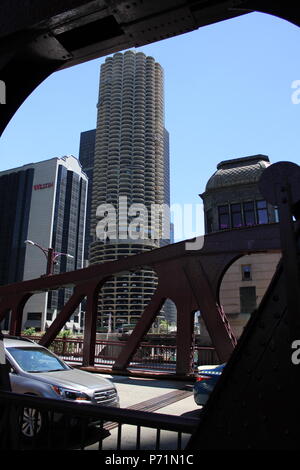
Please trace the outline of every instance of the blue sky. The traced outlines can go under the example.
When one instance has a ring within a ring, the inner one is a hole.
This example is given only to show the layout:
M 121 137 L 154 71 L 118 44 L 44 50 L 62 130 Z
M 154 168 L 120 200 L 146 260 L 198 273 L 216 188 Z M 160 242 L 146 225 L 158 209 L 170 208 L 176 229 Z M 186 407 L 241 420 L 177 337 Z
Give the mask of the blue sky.
M 269 156 L 272 162 L 285 160 L 300 164 L 300 141 L 299 137 L 300 105 L 292 103 L 292 83 L 300 78 L 299 40 L 300 32 L 298 27 L 284 20 L 266 14 L 253 13 L 237 18 L 201 28 L 193 32 L 146 46 L 138 49 L 153 57 L 163 66 L 165 73 L 165 124 L 170 133 L 171 204 L 201 204 L 198 194 L 204 191 L 206 182 L 216 168 L 217 163 L 226 159 L 247 156 L 261 153 Z M 96 105 L 98 96 L 99 68 L 105 57 L 54 74 L 35 90 L 12 119 L 0 140 L 0 171 L 25 164 L 59 156 L 72 154 L 78 156 L 80 132 L 94 128 L 96 124 Z

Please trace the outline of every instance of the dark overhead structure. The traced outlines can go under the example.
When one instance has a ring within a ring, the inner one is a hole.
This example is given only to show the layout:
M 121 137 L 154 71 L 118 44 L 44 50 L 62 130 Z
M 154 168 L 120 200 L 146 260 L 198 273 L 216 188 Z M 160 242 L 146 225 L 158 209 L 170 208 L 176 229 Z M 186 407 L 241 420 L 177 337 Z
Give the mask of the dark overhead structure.
M 259 11 L 279 16 L 300 25 L 300 17 L 292 2 L 241 0 L 222 1 L 184 0 L 73 0 L 2 0 L 0 6 L 0 79 L 6 84 L 6 106 L 1 106 L 0 123 L 1 134 L 10 119 L 29 94 L 44 80 L 55 71 L 132 47 L 137 47 L 198 29 L 200 27 L 228 19 L 254 11 Z
M 192 331 L 191 312 L 200 307 L 221 360 L 228 361 L 221 378 L 204 408 L 201 421 L 189 444 L 189 450 L 216 449 L 298 449 L 298 417 L 300 413 L 300 364 L 292 359 L 293 345 L 300 343 L 299 244 L 300 191 L 300 168 L 296 165 L 282 162 L 271 166 L 263 173 L 260 190 L 266 200 L 278 207 L 280 224 L 232 230 L 205 236 L 203 249 L 186 250 L 185 242 L 126 259 L 55 276 L 50 276 L 0 288 L 0 319 L 8 309 L 12 312 L 11 333 L 19 333 L 24 304 L 31 295 L 42 290 L 50 290 L 66 285 L 74 287 L 74 294 L 40 342 L 49 345 L 81 300 L 87 296 L 87 310 L 84 346 L 84 363 L 93 363 L 97 295 L 106 279 L 113 273 L 136 269 L 143 265 L 152 266 L 160 278 L 157 290 L 130 338 L 123 355 L 116 360 L 115 369 L 122 370 L 126 367 L 165 298 L 173 298 L 179 309 L 179 329 L 187 344 L 178 341 L 177 375 L 189 373 L 190 340 Z M 254 11 L 277 15 L 300 26 L 300 14 L 291 1 L 212 1 L 154 0 L 118 1 L 92 0 L 2 0 L 0 7 L 0 80 L 5 86 L 5 104 L 0 105 L 0 133 L 4 130 L 10 119 L 27 96 L 47 77 L 54 71 L 131 47 L 139 46 L 194 30 L 200 27 Z M 245 253 L 275 250 L 282 249 L 282 260 L 259 308 L 253 315 L 237 346 L 218 302 L 218 288 L 225 270 L 235 259 Z M 174 277 L 174 284 L 168 279 L 170 271 Z

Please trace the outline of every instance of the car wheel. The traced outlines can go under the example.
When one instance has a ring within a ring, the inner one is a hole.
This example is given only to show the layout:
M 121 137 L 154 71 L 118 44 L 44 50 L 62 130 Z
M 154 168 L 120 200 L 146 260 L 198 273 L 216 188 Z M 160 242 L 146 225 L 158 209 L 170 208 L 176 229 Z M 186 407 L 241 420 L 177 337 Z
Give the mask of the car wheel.
M 42 414 L 39 410 L 32 408 L 24 408 L 23 412 L 21 430 L 23 436 L 28 439 L 31 439 L 41 435 L 44 424 L 44 420 Z

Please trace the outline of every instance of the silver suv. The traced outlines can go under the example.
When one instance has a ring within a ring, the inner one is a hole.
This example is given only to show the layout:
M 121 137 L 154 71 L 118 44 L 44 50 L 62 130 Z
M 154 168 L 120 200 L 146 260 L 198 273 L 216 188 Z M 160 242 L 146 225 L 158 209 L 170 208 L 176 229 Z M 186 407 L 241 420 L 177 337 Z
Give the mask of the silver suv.
M 107 379 L 91 373 L 72 368 L 50 351 L 33 341 L 25 338 L 15 337 L 4 337 L 4 346 L 10 374 L 10 380 L 12 392 L 74 402 L 75 403 L 87 403 L 97 405 L 119 407 L 119 398 L 115 385 Z M 37 410 L 29 409 L 25 409 L 24 412 L 22 430 L 24 436 L 31 437 L 42 429 L 43 419 L 42 415 L 36 416 Z

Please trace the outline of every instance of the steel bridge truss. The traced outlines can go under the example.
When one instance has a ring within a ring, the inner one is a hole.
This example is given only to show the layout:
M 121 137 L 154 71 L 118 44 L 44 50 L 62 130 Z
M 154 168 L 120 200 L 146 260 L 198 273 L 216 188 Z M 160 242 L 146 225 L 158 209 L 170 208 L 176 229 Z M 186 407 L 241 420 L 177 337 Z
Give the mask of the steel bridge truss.
M 64 287 L 73 287 L 73 294 L 48 329 L 40 341 L 42 345 L 48 347 L 68 321 L 83 299 L 86 298 L 86 309 L 84 331 L 83 366 L 94 366 L 96 330 L 98 311 L 98 297 L 102 287 L 111 277 L 126 272 L 134 272 L 146 267 L 153 269 L 158 277 L 158 284 L 155 292 L 120 354 L 114 364 L 113 369 L 125 372 L 140 343 L 160 311 L 166 299 L 170 299 L 175 303 L 177 310 L 177 336 L 176 340 L 177 352 L 176 375 L 187 375 L 191 373 L 191 357 L 194 329 L 194 312 L 199 309 L 221 363 L 227 361 L 235 347 L 236 341 L 219 301 L 219 290 L 224 273 L 233 262 L 240 257 L 249 253 L 279 251 L 280 247 L 279 230 L 278 223 L 216 233 L 178 243 L 120 260 L 95 265 L 79 270 L 56 275 L 43 276 L 35 279 L 0 287 L 0 322 L 10 310 L 10 334 L 18 336 L 21 332 L 24 306 L 30 297 L 35 294 Z M 200 243 L 204 245 L 201 249 L 193 250 Z
M 73 295 L 41 340 L 42 344 L 49 345 L 83 298 L 87 298 L 88 312 L 85 319 L 84 364 L 93 364 L 98 293 L 109 277 L 121 272 L 135 270 L 143 266 L 150 266 L 159 276 L 158 288 L 129 339 L 123 352 L 114 365 L 115 370 L 125 370 L 139 343 L 166 298 L 174 301 L 178 311 L 177 358 L 177 375 L 189 374 L 190 368 L 190 348 L 192 333 L 192 311 L 200 310 L 221 361 L 228 361 L 220 379 L 203 410 L 201 421 L 188 446 L 190 450 L 268 448 L 276 449 L 299 448 L 300 384 L 299 357 L 296 353 L 300 342 L 299 236 L 300 201 L 299 166 L 287 163 L 273 164 L 264 172 L 260 190 L 267 201 L 278 206 L 281 224 L 228 231 L 207 235 L 202 250 L 187 250 L 184 242 L 118 261 L 90 267 L 86 269 L 0 287 L 0 319 L 11 310 L 11 333 L 20 333 L 24 305 L 33 294 L 66 286 L 74 287 Z M 51 0 L 22 0 L 2 0 L 0 7 L 0 106 L 0 133 L 4 130 L 8 122 L 25 99 L 42 81 L 55 71 L 121 50 L 146 44 L 253 11 L 259 11 L 279 16 L 300 26 L 299 10 L 292 1 L 221 0 L 210 2 L 195 0 L 147 0 L 134 2 L 125 0 L 62 0 L 58 3 Z M 221 279 L 228 266 L 236 259 L 244 254 L 277 250 L 282 250 L 282 261 L 257 311 L 253 314 L 237 344 L 221 311 L 218 295 Z

